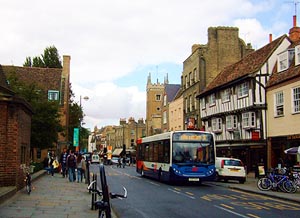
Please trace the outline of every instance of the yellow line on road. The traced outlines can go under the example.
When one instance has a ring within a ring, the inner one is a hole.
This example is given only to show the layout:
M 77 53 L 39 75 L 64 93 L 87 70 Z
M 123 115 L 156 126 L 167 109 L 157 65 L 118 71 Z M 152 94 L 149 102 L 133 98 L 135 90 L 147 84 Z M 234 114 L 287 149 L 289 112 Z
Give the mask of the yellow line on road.
M 205 196 L 202 196 L 201 199 L 208 201 L 212 202 L 210 201 L 212 201 L 209 197 Z
M 259 218 L 261 217 L 251 214 L 246 214 L 249 216 L 255 218 Z
M 190 192 L 184 192 L 189 195 L 194 196 L 194 194 Z
M 233 210 L 234 208 L 228 205 L 224 204 L 219 204 L 222 206 L 226 208 L 231 209 Z

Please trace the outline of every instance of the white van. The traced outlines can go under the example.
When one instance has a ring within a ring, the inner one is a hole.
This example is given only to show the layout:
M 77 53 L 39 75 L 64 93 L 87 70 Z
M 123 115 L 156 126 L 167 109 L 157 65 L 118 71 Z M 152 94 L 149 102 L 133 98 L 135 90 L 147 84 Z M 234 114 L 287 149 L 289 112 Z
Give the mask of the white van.
M 216 160 L 215 167 L 216 165 L 216 181 L 224 180 L 226 182 L 229 180 L 238 180 L 240 184 L 241 183 L 243 184 L 246 180 L 246 171 L 244 166 L 241 160 L 240 159 L 232 158 L 221 157 L 217 157 Z

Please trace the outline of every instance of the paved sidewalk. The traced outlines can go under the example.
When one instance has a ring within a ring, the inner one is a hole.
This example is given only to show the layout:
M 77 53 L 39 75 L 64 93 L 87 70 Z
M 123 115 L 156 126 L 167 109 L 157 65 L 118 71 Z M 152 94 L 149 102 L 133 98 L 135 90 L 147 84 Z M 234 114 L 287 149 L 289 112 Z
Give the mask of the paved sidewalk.
M 29 196 L 24 189 L 20 190 L 16 194 L 9 198 L 0 205 L 0 218 L 7 218 L 11 217 L 18 218 L 32 217 L 47 218 L 65 218 L 70 217 L 74 218 L 78 217 L 93 218 L 98 217 L 98 210 L 91 210 L 91 195 L 87 190 L 87 184 L 84 183 L 70 182 L 59 174 L 54 174 L 53 177 L 42 172 L 38 173 L 39 174 L 44 175 L 32 182 L 33 190 Z M 36 178 L 37 174 L 34 175 Z
M 283 199 L 281 200 L 286 200 L 298 203 L 300 204 L 300 190 L 298 189 L 296 193 L 286 193 L 278 191 L 262 191 L 257 188 L 257 180 L 259 179 L 254 178 L 254 174 L 251 174 L 251 173 L 247 175 L 247 179 L 245 183 L 243 184 L 232 182 L 224 183 L 226 182 L 215 182 L 214 184 L 216 185 L 230 188 L 244 191 L 252 193 L 259 194 L 267 196 L 274 198 Z

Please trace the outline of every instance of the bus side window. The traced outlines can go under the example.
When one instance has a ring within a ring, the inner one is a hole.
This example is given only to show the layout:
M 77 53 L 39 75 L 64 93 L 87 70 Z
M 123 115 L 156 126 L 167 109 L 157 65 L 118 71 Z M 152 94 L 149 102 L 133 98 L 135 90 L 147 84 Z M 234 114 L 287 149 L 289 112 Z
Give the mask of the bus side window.
M 170 145 L 169 141 L 164 141 L 164 163 L 169 163 L 170 161 Z

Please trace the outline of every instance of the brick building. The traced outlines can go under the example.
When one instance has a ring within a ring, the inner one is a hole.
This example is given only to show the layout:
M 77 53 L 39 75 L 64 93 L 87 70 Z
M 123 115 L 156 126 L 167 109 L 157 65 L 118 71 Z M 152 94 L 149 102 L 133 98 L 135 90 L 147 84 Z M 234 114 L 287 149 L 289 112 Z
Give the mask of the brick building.
M 63 125 L 64 132 L 59 133 L 58 138 L 58 143 L 49 149 L 57 150 L 58 154 L 63 148 L 68 146 L 69 142 L 68 143 L 69 110 L 69 91 L 70 86 L 69 82 L 70 78 L 70 56 L 63 56 L 63 68 L 45 68 L 29 67 L 7 66 L 1 66 L 2 71 L 7 79 L 11 76 L 15 76 L 21 81 L 29 85 L 34 84 L 46 93 L 45 97 L 49 100 L 54 100 L 59 102 L 59 106 L 60 120 L 62 127 Z M 48 149 L 41 150 L 39 149 L 34 149 L 32 157 L 31 157 L 33 161 L 38 162 L 42 161 L 47 154 Z
M 25 100 L 15 95 L 13 91 L 9 89 L 3 70 L 0 64 L 0 137 L 0 187 L 5 186 L 15 186 L 19 190 L 24 184 L 24 175 L 23 171 L 20 167 L 23 165 L 29 166 L 30 160 L 30 134 L 31 124 L 32 108 Z

